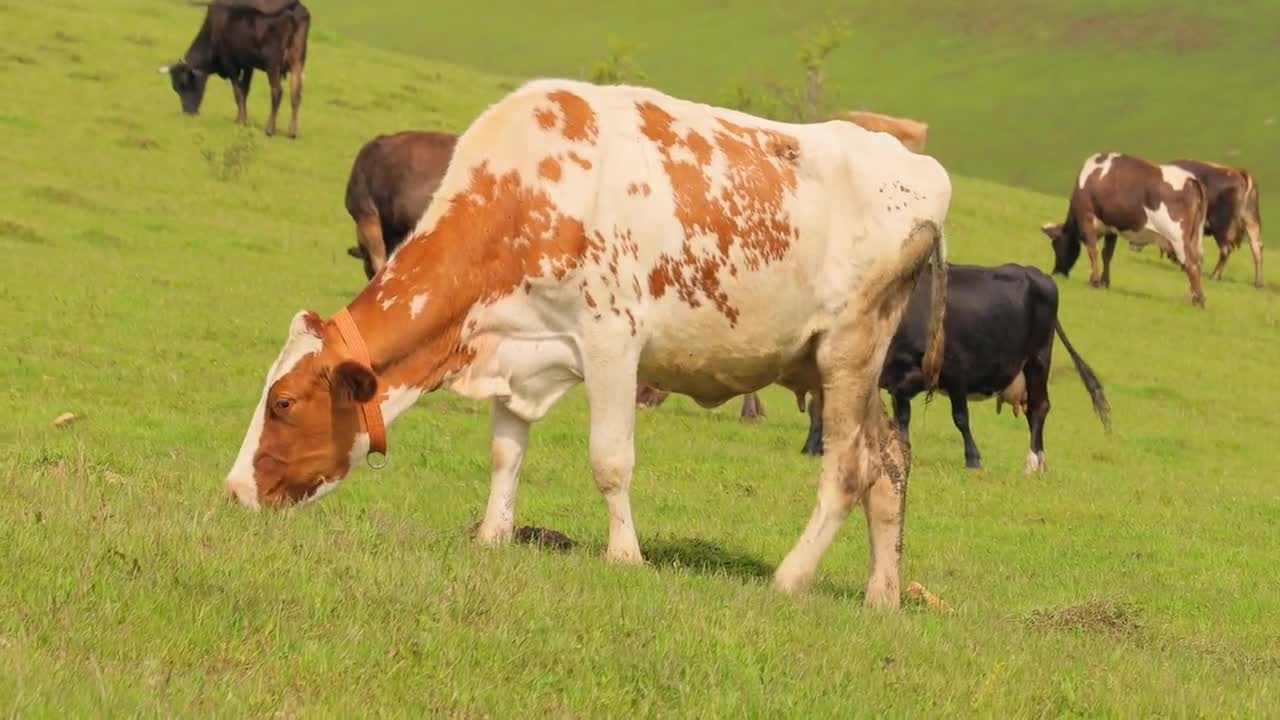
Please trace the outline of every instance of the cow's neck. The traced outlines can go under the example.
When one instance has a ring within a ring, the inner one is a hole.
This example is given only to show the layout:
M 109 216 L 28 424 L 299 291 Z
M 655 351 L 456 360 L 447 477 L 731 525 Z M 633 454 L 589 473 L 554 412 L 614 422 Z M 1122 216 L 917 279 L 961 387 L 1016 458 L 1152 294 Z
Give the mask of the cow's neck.
M 465 369 L 475 354 L 461 342 L 464 323 L 479 298 L 474 286 L 467 283 L 465 275 L 446 272 L 455 258 L 436 258 L 433 251 L 450 246 L 448 239 L 427 237 L 416 243 L 417 258 L 404 258 L 402 247 L 400 261 L 381 273 L 347 307 L 368 349 L 373 369 L 378 376 L 384 414 L 388 422 L 412 405 L 420 394 L 436 390 L 452 375 Z

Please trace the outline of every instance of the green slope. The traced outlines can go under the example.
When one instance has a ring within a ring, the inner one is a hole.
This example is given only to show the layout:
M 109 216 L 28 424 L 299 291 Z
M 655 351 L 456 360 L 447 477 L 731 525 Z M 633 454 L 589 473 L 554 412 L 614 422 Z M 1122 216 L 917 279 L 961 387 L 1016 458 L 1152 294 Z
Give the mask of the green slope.
M 234 127 L 230 89 L 212 86 L 202 117 L 187 119 L 155 67 L 184 48 L 199 21 L 190 7 L 144 0 L 62 0 L 44 5 L 0 2 L 0 159 L 0 403 L 0 708 L 18 717 L 319 715 L 596 716 L 1174 715 L 1263 716 L 1275 707 L 1280 660 L 1274 551 L 1280 513 L 1272 410 L 1280 399 L 1277 292 L 1250 289 L 1246 263 L 1234 263 L 1227 282 L 1210 285 L 1206 312 L 1186 305 L 1184 279 L 1166 263 L 1122 250 L 1110 292 L 1063 281 L 1062 323 L 1107 386 L 1117 429 L 1104 435 L 1064 356 L 1055 367 L 1047 435 L 1050 475 L 1024 477 L 1025 423 L 975 404 L 973 425 L 988 469 L 966 473 L 945 403 L 917 404 L 905 572 L 953 604 L 953 614 L 864 612 L 859 603 L 867 565 L 864 523 L 855 511 L 808 596 L 792 599 L 773 593 L 766 580 L 809 516 L 817 463 L 798 454 L 805 423 L 787 394 L 767 389 L 768 422 L 744 427 L 729 406 L 709 413 L 680 398 L 640 418 L 634 509 L 649 567 L 628 570 L 603 563 L 606 514 L 588 473 L 585 400 L 575 391 L 535 431 L 522 482 L 517 522 L 558 528 L 583 544 L 565 555 L 518 547 L 482 552 L 465 539 L 488 491 L 485 408 L 444 395 L 430 396 L 391 429 L 391 466 L 377 475 L 361 468 L 341 491 L 303 512 L 250 514 L 226 504 L 219 489 L 291 316 L 301 306 L 332 313 L 361 285 L 341 197 L 351 156 L 371 133 L 409 126 L 459 127 L 511 85 L 504 77 L 356 45 L 325 21 L 313 39 L 300 141 L 261 138 L 267 86 L 255 83 L 249 131 Z M 955 260 L 1048 262 L 1047 247 L 1021 229 L 1061 210 L 1059 199 L 959 177 L 949 231 Z M 82 418 L 64 430 L 49 425 L 64 410 Z
M 681 0 L 587 3 L 566 0 L 473 2 L 446 0 L 429 5 L 403 0 L 374 3 L 312 0 L 317 25 L 373 45 L 474 66 L 515 77 L 582 74 L 606 54 L 611 37 L 637 44 L 636 59 L 654 84 L 675 93 L 710 101 L 721 100 L 736 83 L 788 79 L 797 74 L 797 36 L 832 16 L 848 21 L 853 35 L 830 60 L 828 74 L 842 105 L 913 116 L 931 123 L 930 150 L 955 172 L 1058 194 L 1067 192 L 1086 154 L 1114 149 L 1164 160 L 1190 156 L 1244 165 L 1257 173 L 1264 189 L 1280 182 L 1280 3 L 1264 0 L 1206 3 L 1195 0 L 1089 0 L 1067 3 L 1038 0 L 912 0 L 892 3 L 869 0 L 749 0 L 690 3 Z

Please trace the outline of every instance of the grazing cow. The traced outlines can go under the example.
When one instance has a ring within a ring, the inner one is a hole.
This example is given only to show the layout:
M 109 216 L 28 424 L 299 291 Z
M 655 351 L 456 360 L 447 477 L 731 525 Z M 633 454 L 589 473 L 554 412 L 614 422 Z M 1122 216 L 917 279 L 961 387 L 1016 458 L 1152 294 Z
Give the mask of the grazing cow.
M 1059 224 L 1046 223 L 1041 229 L 1050 238 L 1055 255 L 1054 273 L 1067 276 L 1078 259 L 1082 245 L 1087 249 L 1091 267 L 1090 284 L 1095 287 L 1110 287 L 1110 266 L 1118 235 L 1126 235 L 1132 243 L 1142 245 L 1154 243 L 1171 255 L 1187 274 L 1193 305 L 1204 306 L 1204 297 L 1201 283 L 1202 241 L 1207 205 L 1205 188 L 1192 173 L 1172 165 L 1157 165 L 1129 155 L 1107 153 L 1091 155 L 1084 163 L 1071 197 L 1066 222 Z M 1103 235 L 1102 270 L 1099 274 L 1097 240 Z
M 1179 160 L 1171 163 L 1195 175 L 1205 188 L 1207 195 L 1207 220 L 1204 233 L 1214 237 L 1220 251 L 1220 257 L 1211 275 L 1213 280 L 1221 280 L 1228 256 L 1242 245 L 1247 236 L 1253 257 L 1255 273 L 1254 286 L 1263 288 L 1263 260 L 1258 190 L 1254 177 L 1244 169 L 1195 160 Z
M 757 393 L 752 392 L 743 396 L 743 402 L 740 416 L 743 421 L 750 422 L 755 422 L 766 417 L 766 412 L 764 406 Z M 637 390 L 636 403 L 638 407 L 647 408 L 655 408 L 661 405 L 671 393 L 642 384 Z
M 1109 426 L 1109 409 L 1100 381 L 1069 342 L 1058 319 L 1058 289 L 1052 278 L 1032 267 L 1008 264 L 996 267 L 948 265 L 945 332 L 946 344 L 938 388 L 949 396 L 953 421 L 963 437 L 966 467 L 980 468 L 981 456 L 969 428 L 967 400 L 997 395 L 997 403 L 1012 403 L 1015 415 L 1025 410 L 1030 431 L 1030 446 L 1025 467 L 1028 472 L 1047 471 L 1042 431 L 1049 408 L 1048 384 L 1052 346 L 1055 331 L 1070 355 L 1103 424 Z M 904 319 L 893 337 L 879 383 L 892 397 L 895 419 L 905 438 L 909 430 L 912 397 L 927 389 L 922 377 L 922 358 L 926 348 L 933 290 L 925 283 L 914 289 Z M 820 392 L 810 406 L 811 425 L 803 451 L 810 454 L 822 454 L 822 413 Z
M 385 265 L 386 260 L 405 239 L 428 207 L 446 171 L 457 140 L 456 135 L 440 132 L 406 131 L 375 137 L 363 146 L 354 160 L 346 190 L 345 205 L 356 226 L 357 245 L 348 250 L 348 254 L 362 261 L 368 279 Z
M 908 118 L 898 117 L 866 111 L 851 111 L 837 114 L 834 118 L 854 123 L 870 131 L 887 133 L 898 139 L 906 147 L 913 152 L 924 153 L 929 124 Z
M 201 106 L 208 77 L 215 74 L 230 81 L 237 106 L 237 123 L 247 126 L 247 100 L 254 69 L 261 69 L 267 73 L 271 89 L 271 112 L 264 132 L 273 136 L 282 93 L 281 77 L 289 75 L 292 113 L 287 137 L 296 138 L 310 18 L 308 8 L 295 0 L 213 0 L 208 3 L 203 24 L 185 55 L 172 65 L 161 67 L 159 72 L 168 74 L 185 114 L 195 115 Z
M 584 382 L 590 409 L 589 455 L 609 512 L 608 559 L 629 563 L 642 562 L 628 497 L 634 459 L 635 392 L 639 381 L 687 395 L 710 407 L 775 382 L 797 391 L 821 387 L 837 412 L 824 418 L 833 450 L 825 456 L 815 509 L 801 539 L 776 571 L 775 584 L 786 592 L 804 588 L 850 508 L 861 501 L 869 524 L 872 567 L 865 600 L 875 607 L 899 606 L 900 562 L 909 448 L 890 427 L 875 385 L 890 340 L 916 280 L 928 272 L 937 298 L 946 297 L 942 227 L 950 200 L 950 179 L 935 159 L 910 153 L 894 140 L 842 123 L 795 126 L 676 99 L 649 89 L 543 79 L 528 83 L 485 111 L 460 138 L 437 197 L 411 236 L 355 298 L 328 321 L 308 310 L 296 314 L 283 349 L 271 370 L 225 488 L 246 506 L 283 505 L 310 500 L 331 490 L 358 460 L 386 453 L 385 426 L 424 394 L 443 387 L 470 399 L 492 399 L 491 492 L 476 540 L 491 544 L 511 539 L 517 480 L 530 429 L 571 387 Z M 942 300 L 933 307 L 923 383 L 932 386 L 942 360 Z

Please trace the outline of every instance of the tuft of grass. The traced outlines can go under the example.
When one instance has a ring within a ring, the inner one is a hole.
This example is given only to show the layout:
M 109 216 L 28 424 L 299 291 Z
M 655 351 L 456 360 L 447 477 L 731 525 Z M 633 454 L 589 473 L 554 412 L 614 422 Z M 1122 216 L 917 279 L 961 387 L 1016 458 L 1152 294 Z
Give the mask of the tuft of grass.
M 1092 634 L 1125 636 L 1137 633 L 1141 628 L 1136 610 L 1128 604 L 1098 599 L 1094 599 L 1058 608 L 1032 610 L 1026 619 L 1027 625 L 1034 629 L 1078 632 Z

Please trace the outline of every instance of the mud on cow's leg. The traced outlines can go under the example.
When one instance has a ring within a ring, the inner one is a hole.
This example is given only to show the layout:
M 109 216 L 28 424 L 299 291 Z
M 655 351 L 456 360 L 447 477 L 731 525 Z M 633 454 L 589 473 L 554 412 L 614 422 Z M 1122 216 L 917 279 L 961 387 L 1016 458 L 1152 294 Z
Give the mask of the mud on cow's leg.
M 636 408 L 634 400 L 637 390 L 636 359 L 617 357 L 617 351 L 604 350 L 596 353 L 584 353 L 587 357 L 600 359 L 585 369 L 584 376 L 590 412 L 590 455 L 595 481 L 606 501 L 609 517 L 609 536 L 606 558 L 612 561 L 629 564 L 637 564 L 643 561 L 632 517 L 629 494 L 634 464 L 634 432 Z
M 867 522 L 871 553 L 871 575 L 868 582 L 866 600 L 869 605 L 881 607 L 897 607 L 900 601 L 901 585 L 900 577 L 905 525 L 906 494 L 911 462 L 910 445 L 903 436 L 896 432 L 882 419 L 883 429 L 878 440 L 879 470 L 864 498 L 863 504 Z
M 893 434 L 879 397 L 877 383 L 879 369 L 891 333 L 891 325 L 876 331 L 849 332 L 850 340 L 842 342 L 828 338 L 818 350 L 818 367 L 824 378 L 822 404 L 823 458 L 815 507 L 803 534 L 775 572 L 775 586 L 785 592 L 798 592 L 810 585 L 820 560 L 854 504 L 866 497 L 868 490 L 882 480 L 883 471 L 879 449 L 885 437 Z M 895 515 L 879 493 L 874 510 L 878 523 L 871 533 L 871 575 L 867 585 L 866 605 L 893 608 L 899 607 L 899 538 L 901 513 Z M 882 542 L 892 536 L 888 548 Z
M 514 527 L 514 511 L 519 473 L 528 441 L 529 423 L 516 416 L 495 399 L 492 404 L 491 423 L 491 484 L 488 502 L 484 518 L 476 534 L 476 541 L 490 546 L 511 540 Z

